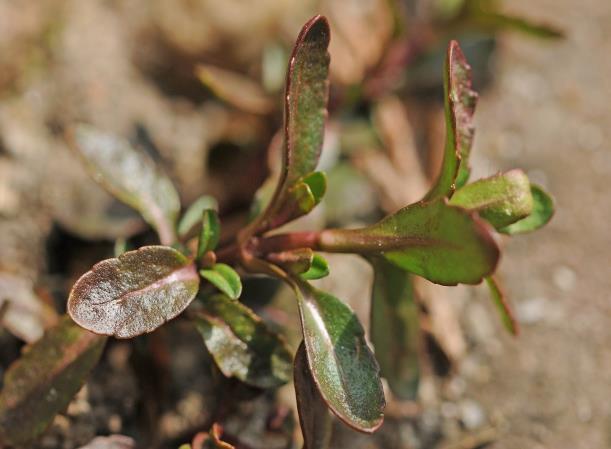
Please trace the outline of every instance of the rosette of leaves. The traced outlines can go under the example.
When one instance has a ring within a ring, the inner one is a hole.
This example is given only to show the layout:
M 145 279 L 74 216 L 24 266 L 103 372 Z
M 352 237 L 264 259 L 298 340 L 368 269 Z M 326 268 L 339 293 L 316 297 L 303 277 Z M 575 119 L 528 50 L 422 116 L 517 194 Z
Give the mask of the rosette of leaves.
M 477 96 L 471 87 L 470 70 L 456 41 L 449 45 L 445 73 L 445 92 L 447 137 L 443 167 L 436 183 L 423 199 L 361 229 L 326 229 L 318 231 L 269 234 L 281 226 L 308 213 L 319 204 L 326 190 L 326 176 L 316 170 L 322 146 L 327 110 L 330 29 L 326 18 L 316 15 L 302 27 L 289 61 L 284 103 L 285 113 L 282 171 L 274 192 L 263 211 L 235 235 L 221 237 L 221 224 L 212 199 L 200 199 L 180 215 L 179 197 L 169 178 L 146 156 L 127 141 L 81 124 L 68 136 L 94 178 L 119 199 L 137 210 L 159 235 L 162 245 L 146 246 L 97 263 L 75 283 L 68 300 L 68 314 L 83 330 L 64 318 L 59 327 L 44 336 L 7 375 L 0 401 L 0 435 L 3 441 L 22 444 L 25 437 L 8 425 L 19 415 L 21 425 L 36 429 L 27 438 L 34 438 L 68 402 L 99 356 L 106 337 L 129 338 L 151 332 L 184 312 L 196 298 L 200 299 L 186 317 L 199 332 L 218 369 L 226 376 L 259 388 L 275 388 L 289 381 L 292 368 L 306 449 L 328 447 L 331 413 L 357 431 L 372 433 L 382 425 L 385 404 L 381 374 L 400 396 L 412 396 L 417 384 L 418 366 L 412 359 L 417 351 L 418 319 L 411 282 L 416 275 L 442 285 L 475 284 L 487 280 L 510 328 L 515 326 L 493 275 L 500 255 L 496 233 L 514 234 L 538 229 L 550 219 L 553 203 L 541 188 L 531 185 L 523 171 L 515 170 L 469 184 L 468 158 L 473 137 L 472 117 Z M 303 333 L 303 342 L 294 360 L 280 335 L 268 328 L 262 319 L 240 301 L 241 281 L 240 273 L 274 276 L 294 289 Z M 362 326 L 350 307 L 332 294 L 315 288 L 309 281 L 328 275 L 329 270 L 321 252 L 360 254 L 372 263 L 375 273 L 372 303 L 372 338 L 376 354 L 370 349 Z M 63 398 L 50 404 L 44 414 L 31 412 L 31 399 L 52 391 Z M 28 385 L 16 387 L 14 377 L 28 363 L 45 375 L 26 379 Z M 39 360 L 32 358 L 36 350 L 50 345 L 54 349 Z M 63 354 L 56 361 L 51 354 Z

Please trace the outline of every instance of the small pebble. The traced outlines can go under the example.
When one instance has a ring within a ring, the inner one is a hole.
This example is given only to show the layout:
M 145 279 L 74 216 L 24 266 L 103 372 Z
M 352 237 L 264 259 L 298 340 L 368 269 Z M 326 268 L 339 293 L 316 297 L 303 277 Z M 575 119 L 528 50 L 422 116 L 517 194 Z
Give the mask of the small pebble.
M 577 276 L 575 272 L 570 268 L 566 266 L 560 266 L 555 269 L 553 276 L 553 281 L 556 286 L 563 291 L 568 292 L 574 289 L 577 280 Z
M 546 299 L 538 297 L 521 302 L 516 305 L 516 316 L 519 322 L 523 324 L 534 324 L 543 320 L 548 312 L 549 304 Z
M 467 399 L 462 401 L 459 405 L 460 413 L 460 418 L 462 423 L 467 430 L 474 430 L 480 427 L 484 424 L 486 418 L 485 413 L 481 406 L 477 402 L 472 400 Z

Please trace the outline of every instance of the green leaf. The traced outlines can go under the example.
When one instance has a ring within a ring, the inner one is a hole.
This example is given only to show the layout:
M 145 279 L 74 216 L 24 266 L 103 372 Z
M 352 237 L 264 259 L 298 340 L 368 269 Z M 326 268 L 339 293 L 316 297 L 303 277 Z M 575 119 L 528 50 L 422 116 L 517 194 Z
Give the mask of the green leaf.
M 323 278 L 329 275 L 329 267 L 327 262 L 322 256 L 318 254 L 314 254 L 312 260 L 310 268 L 306 272 L 302 273 L 300 277 L 305 280 L 315 280 Z
M 56 414 L 63 411 L 82 386 L 89 373 L 98 362 L 107 338 L 96 335 L 77 326 L 68 316 L 64 316 L 55 327 L 50 329 L 21 356 L 6 372 L 0 397 L 0 442 L 4 445 L 23 447 L 30 447 L 30 443 L 40 435 L 51 423 Z
M 311 192 L 314 198 L 316 205 L 319 204 L 323 197 L 326 192 L 327 186 L 327 181 L 325 173 L 317 171 L 303 177 L 301 181 L 309 186 Z
M 191 230 L 199 223 L 205 210 L 209 209 L 218 210 L 218 204 L 215 198 L 207 195 L 204 195 L 199 198 L 189 206 L 189 207 L 182 217 L 178 225 L 178 233 L 180 237 L 184 237 L 188 235 Z
M 533 207 L 533 202 L 528 177 L 520 170 L 512 170 L 505 173 L 471 183 L 457 190 L 450 200 L 449 204 L 462 207 L 470 210 L 477 211 L 480 216 L 498 229 L 505 227 L 531 214 Z
M 273 197 L 265 211 L 253 224 L 254 232 L 261 232 L 283 224 L 282 220 L 275 219 L 275 215 L 282 215 L 284 221 L 294 217 L 282 211 L 283 207 L 290 207 L 287 199 L 296 185 L 305 181 L 317 165 L 323 141 L 329 85 L 328 76 L 330 58 L 327 50 L 330 38 L 330 29 L 326 18 L 319 15 L 309 20 L 303 27 L 297 39 L 289 62 L 285 100 L 285 136 L 283 158 L 283 167 L 279 182 Z M 309 182 L 304 182 L 311 189 L 318 191 L 317 187 L 311 186 Z M 312 192 L 315 202 L 320 196 Z
M 565 37 L 565 33 L 561 30 L 548 24 L 534 22 L 528 19 L 489 11 L 481 11 L 475 14 L 474 19 L 474 24 L 485 29 L 494 31 L 501 30 L 513 30 L 521 32 L 525 34 L 540 38 L 551 39 L 557 39 Z
M 554 202 L 552 197 L 539 186 L 532 183 L 530 187 L 533 200 L 533 207 L 530 215 L 504 228 L 500 229 L 500 232 L 511 235 L 525 233 L 534 231 L 546 225 L 551 219 L 554 213 Z
M 236 299 L 240 297 L 242 290 L 242 285 L 239 274 L 230 266 L 222 263 L 217 263 L 212 268 L 200 270 L 200 275 L 211 283 L 221 291 L 232 299 Z
M 298 249 L 279 252 L 277 253 L 271 253 L 266 256 L 268 260 L 288 272 L 294 274 L 301 274 L 307 272 L 312 266 L 315 255 L 311 248 L 298 248 Z
M 434 185 L 424 198 L 428 201 L 441 197 L 447 197 L 451 196 L 456 187 L 464 185 L 468 179 L 470 171 L 468 160 L 474 135 L 473 117 L 478 96 L 471 88 L 471 70 L 457 42 L 451 41 L 448 48 L 444 72 L 444 89 L 446 136 L 443 161 L 441 171 Z
M 161 246 L 146 246 L 134 251 L 127 252 L 116 258 L 108 259 L 98 263 L 75 283 L 68 299 L 68 312 L 75 322 L 85 328 L 99 334 L 110 335 L 120 338 L 131 338 L 154 330 L 169 320 L 177 316 L 191 303 L 199 288 L 199 278 L 194 264 L 182 254 L 173 248 Z
M 489 288 L 491 295 L 501 317 L 502 322 L 507 331 L 516 336 L 519 334 L 519 327 L 511 308 L 502 291 L 498 283 L 494 277 L 486 277 L 486 283 Z
M 216 211 L 212 209 L 205 209 L 202 213 L 202 226 L 199 237 L 197 255 L 198 259 L 202 257 L 207 251 L 211 251 L 215 249 L 220 239 L 220 222 Z
M 297 406 L 304 443 L 303 449 L 327 449 L 330 443 L 332 428 L 332 423 L 330 414 L 327 406 L 320 394 L 312 376 L 308 363 L 305 347 L 303 341 L 299 347 L 295 356 L 294 365 L 294 384 L 296 396 Z
M 94 180 L 120 200 L 138 211 L 148 223 L 156 229 L 163 244 L 170 245 L 176 240 L 175 225 L 180 208 L 179 196 L 170 180 L 147 154 L 134 148 L 128 141 L 117 136 L 100 131 L 90 125 L 78 125 L 69 135 L 69 140 L 83 158 L 88 169 Z
M 297 297 L 309 367 L 321 395 L 331 410 L 345 423 L 356 430 L 367 433 L 372 433 L 380 427 L 383 421 L 383 410 L 385 406 L 384 394 L 379 376 L 379 367 L 365 340 L 363 328 L 353 311 L 345 304 L 330 294 L 317 290 L 301 279 L 293 278 L 289 281 L 294 288 Z
M 277 334 L 271 331 L 261 319 L 247 307 L 239 302 L 222 295 L 215 295 L 202 300 L 203 310 L 194 317 L 194 322 L 215 362 L 223 374 L 228 377 L 234 377 L 250 385 L 260 388 L 275 388 L 287 383 L 290 379 L 292 357 L 283 339 Z
M 414 400 L 417 395 L 420 376 L 419 350 L 420 344 L 420 329 L 418 305 L 415 298 L 413 283 L 413 276 L 380 257 L 369 258 L 374 270 L 374 281 L 372 291 L 371 314 L 371 340 L 374 347 L 376 358 L 380 365 L 382 375 L 387 381 L 394 394 L 402 400 Z
M 320 233 L 318 245 L 321 251 L 357 253 L 368 255 L 382 254 L 387 260 L 404 269 L 441 285 L 478 284 L 485 277 L 494 272 L 499 258 L 499 249 L 494 239 L 491 227 L 474 213 L 461 208 L 448 205 L 446 198 L 440 198 L 434 201 L 416 203 L 402 209 L 371 226 L 359 229 L 335 229 L 325 230 Z
M 261 86 L 249 78 L 239 73 L 226 70 L 210 65 L 201 64 L 196 67 L 196 73 L 200 81 L 214 93 L 218 97 L 229 104 L 244 111 L 256 114 L 266 114 L 270 112 L 274 109 L 274 103 L 270 97 L 264 92 Z

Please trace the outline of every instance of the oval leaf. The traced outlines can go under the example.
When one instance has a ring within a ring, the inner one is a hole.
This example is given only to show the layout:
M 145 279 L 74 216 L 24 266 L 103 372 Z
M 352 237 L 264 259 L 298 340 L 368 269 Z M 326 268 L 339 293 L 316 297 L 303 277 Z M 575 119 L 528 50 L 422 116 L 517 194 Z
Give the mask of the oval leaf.
M 9 445 L 23 447 L 36 438 L 47 428 L 56 414 L 63 411 L 82 386 L 89 373 L 98 362 L 107 339 L 76 326 L 69 316 L 64 316 L 57 325 L 49 330 L 20 357 L 6 372 L 0 397 L 0 446 Z
M 345 423 L 356 430 L 367 433 L 372 433 L 382 425 L 385 400 L 379 374 L 379 366 L 365 340 L 363 328 L 353 311 L 345 304 L 330 294 L 315 289 L 305 282 L 294 278 L 291 283 L 296 291 L 309 367 L 321 395 L 331 410 Z
M 528 177 L 520 170 L 512 170 L 503 174 L 476 181 L 457 190 L 448 203 L 478 212 L 479 216 L 487 221 L 497 229 L 507 226 L 531 214 L 533 207 L 533 202 Z
M 217 212 L 212 209 L 205 209 L 202 213 L 202 226 L 198 243 L 197 255 L 200 259 L 207 251 L 211 251 L 215 249 L 220 239 L 220 223 Z
M 513 234 L 520 234 L 534 231 L 546 225 L 551 219 L 554 213 L 554 202 L 551 196 L 539 186 L 532 183 L 530 187 L 533 200 L 533 206 L 531 214 L 525 218 L 510 225 L 504 228 L 500 229 L 500 232 L 512 235 Z
M 332 427 L 331 416 L 328 409 L 317 388 L 309 368 L 305 347 L 302 341 L 295 356 L 294 367 L 294 384 L 296 396 L 297 406 L 304 443 L 303 449 L 327 449 L 330 443 Z
M 145 220 L 156 229 L 163 244 L 169 245 L 175 242 L 175 224 L 180 208 L 179 196 L 170 180 L 147 154 L 134 148 L 128 141 L 111 134 L 100 131 L 89 125 L 79 125 L 69 135 L 69 140 L 82 156 L 93 179 L 121 201 L 138 210 Z
M 444 197 L 429 203 L 420 202 L 404 208 L 369 227 L 351 230 L 337 229 L 322 231 L 319 238 L 320 250 L 334 252 L 348 252 L 374 255 L 380 254 L 399 267 L 439 284 L 446 285 L 454 285 L 458 283 L 477 284 L 486 276 L 494 272 L 499 258 L 499 249 L 494 239 L 490 226 L 475 214 L 464 209 L 448 205 Z
M 432 200 L 437 198 L 451 195 L 455 188 L 463 185 L 467 182 L 470 171 L 468 160 L 474 136 L 473 116 L 475 111 L 478 95 L 471 87 L 471 68 L 465 58 L 459 45 L 456 41 L 451 41 L 447 52 L 444 71 L 444 92 L 446 136 L 443 161 L 440 173 L 435 183 L 425 197 L 426 200 Z
M 215 198 L 207 195 L 203 195 L 191 204 L 181 219 L 177 228 L 179 236 L 183 237 L 187 236 L 192 229 L 199 223 L 205 210 L 209 209 L 218 210 L 218 204 Z
M 402 400 L 414 400 L 417 396 L 420 374 L 419 350 L 420 340 L 420 329 L 418 305 L 415 299 L 415 294 L 411 275 L 382 258 L 377 257 L 370 260 L 374 270 L 374 281 L 372 291 L 371 314 L 371 340 L 374 347 L 376 358 L 380 365 L 382 375 L 387 381 L 394 394 Z
M 328 263 L 322 256 L 318 254 L 314 254 L 310 268 L 299 276 L 305 280 L 315 280 L 323 278 L 329 275 L 330 272 L 329 268 Z
M 79 325 L 96 333 L 121 338 L 130 338 L 153 331 L 167 321 L 177 316 L 191 303 L 199 288 L 199 278 L 194 264 L 181 253 L 170 247 L 158 246 L 147 246 L 98 263 L 78 280 L 71 291 L 68 301 L 68 312 Z
M 228 377 L 234 377 L 250 385 L 261 388 L 274 388 L 282 385 L 290 381 L 291 363 L 292 358 L 283 340 L 279 335 L 271 331 L 261 319 L 252 311 L 244 305 L 223 295 L 216 295 L 203 299 L 204 309 L 194 317 L 194 322 L 215 362 L 223 374 Z
M 242 289 L 241 279 L 234 269 L 228 265 L 220 263 L 216 263 L 211 269 L 204 269 L 200 270 L 200 275 L 211 283 L 221 291 L 232 299 L 237 299 L 241 295 Z
M 267 259 L 271 262 L 279 266 L 285 270 L 293 274 L 302 274 L 308 271 L 312 266 L 315 255 L 311 248 L 299 248 L 294 250 L 283 251 L 278 253 L 271 253 L 267 255 Z
M 295 218 L 290 214 L 283 213 L 281 209 L 285 207 L 291 207 L 287 201 L 291 189 L 314 170 L 317 166 L 323 141 L 329 85 L 328 76 L 330 58 L 327 50 L 330 38 L 330 29 L 326 18 L 319 15 L 309 20 L 303 27 L 297 39 L 289 61 L 285 98 L 285 137 L 283 157 L 283 167 L 278 185 L 272 199 L 264 212 L 252 225 L 253 232 L 262 232 L 285 223 L 273 218 L 278 214 L 282 215 L 284 220 Z
M 501 317 L 504 327 L 512 334 L 516 336 L 519 334 L 519 327 L 517 321 L 509 303 L 495 278 L 491 276 L 486 278 L 486 283 L 489 288 L 492 297 Z

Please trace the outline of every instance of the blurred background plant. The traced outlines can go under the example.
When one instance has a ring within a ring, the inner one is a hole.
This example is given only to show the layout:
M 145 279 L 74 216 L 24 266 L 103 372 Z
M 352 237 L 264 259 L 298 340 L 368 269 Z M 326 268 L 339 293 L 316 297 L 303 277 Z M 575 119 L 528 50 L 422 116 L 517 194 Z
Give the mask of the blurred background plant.
M 64 128 L 75 121 L 88 121 L 105 130 L 130 137 L 164 167 L 178 187 L 182 201 L 187 205 L 205 193 L 217 197 L 224 230 L 230 236 L 251 212 L 251 202 L 258 188 L 277 172 L 278 150 L 274 137 L 282 122 L 282 95 L 287 59 L 296 31 L 315 11 L 327 15 L 331 24 L 331 93 L 322 167 L 329 175 L 328 195 L 321 207 L 292 229 L 365 224 L 421 197 L 441 164 L 443 140 L 442 65 L 448 39 L 459 39 L 473 70 L 476 89 L 481 91 L 494 82 L 499 33 L 511 32 L 528 35 L 527 47 L 551 48 L 541 40 L 557 38 L 556 17 L 537 11 L 537 20 L 524 13 L 504 14 L 506 4 L 494 1 L 390 1 L 386 0 L 297 2 L 262 0 L 251 6 L 238 1 L 75 1 L 44 0 L 24 3 L 0 1 L 0 280 L 2 291 L 2 370 L 16 359 L 23 345 L 37 340 L 64 310 L 67 294 L 74 281 L 94 263 L 112 255 L 117 241 L 139 246 L 151 240 L 151 234 L 136 214 L 113 199 L 89 179 L 63 139 Z M 209 426 L 209 412 L 219 400 L 227 410 L 225 433 L 248 442 L 251 447 L 288 447 L 293 438 L 292 391 L 257 398 L 229 380 L 232 397 L 217 398 L 212 389 L 210 359 L 195 336 L 176 322 L 170 339 L 140 338 L 132 345 L 113 340 L 90 381 L 34 447 L 79 447 L 98 435 L 128 433 L 146 447 L 174 447 Z M 449 294 L 446 289 L 424 282 L 417 287 L 425 341 L 419 402 L 389 400 L 386 429 L 372 440 L 336 433 L 336 447 L 352 444 L 380 447 L 440 447 L 472 441 L 473 448 L 496 439 L 504 427 L 465 394 L 464 370 L 474 369 L 475 377 L 487 376 L 470 339 L 490 338 L 490 329 L 481 325 L 481 307 L 471 314 L 463 314 L 470 293 Z M 299 340 L 286 292 L 272 281 L 255 279 L 244 285 L 244 300 L 266 318 L 282 324 L 293 344 Z M 339 262 L 329 259 L 335 274 L 321 283 L 349 302 L 365 322 L 371 272 L 359 259 Z M 575 272 L 564 264 L 552 274 L 560 285 L 573 286 Z M 544 305 L 532 300 L 517 310 L 527 322 Z M 159 376 L 149 374 L 160 359 L 166 367 Z M 596 130 L 584 136 L 595 146 Z M 507 151 L 519 151 L 519 145 L 506 145 Z M 529 96 L 538 90 L 526 84 Z

